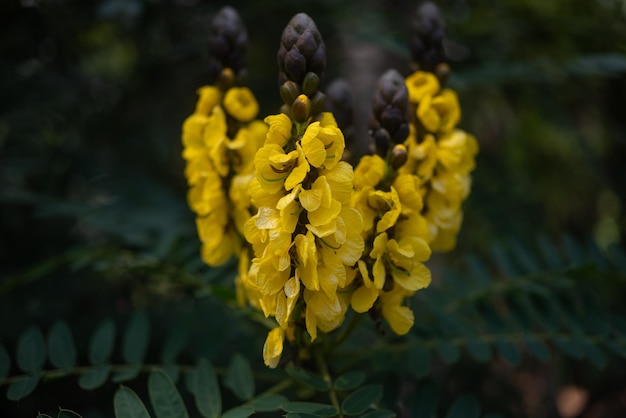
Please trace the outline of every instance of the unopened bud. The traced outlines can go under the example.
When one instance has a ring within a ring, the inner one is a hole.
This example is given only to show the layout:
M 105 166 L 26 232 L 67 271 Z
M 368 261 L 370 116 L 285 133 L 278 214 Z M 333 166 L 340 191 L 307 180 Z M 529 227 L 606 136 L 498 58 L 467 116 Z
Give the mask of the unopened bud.
M 299 88 L 297 84 L 289 80 L 282 84 L 279 90 L 281 97 L 283 101 L 287 106 L 291 106 L 292 104 L 301 93 Z
M 320 80 L 319 76 L 313 72 L 309 72 L 304 78 L 302 86 L 303 93 L 308 96 L 311 97 L 318 91 Z
M 235 9 L 226 5 L 217 13 L 212 21 L 210 32 L 208 39 L 209 59 L 208 65 L 210 74 L 213 80 L 217 80 L 224 68 L 230 68 L 235 77 L 239 77 L 241 72 L 245 66 L 245 56 L 247 41 L 247 33 L 244 25 Z
M 293 117 L 297 122 L 302 123 L 306 121 L 309 117 L 311 113 L 311 102 L 307 96 L 301 93 L 292 104 L 291 109 Z
M 220 73 L 217 80 L 216 84 L 220 87 L 221 90 L 226 91 L 235 84 L 235 74 L 231 68 L 224 68 Z
M 409 35 L 409 48 L 414 61 L 419 69 L 426 71 L 433 72 L 438 63 L 446 62 L 446 54 L 443 46 L 443 42 L 446 34 L 446 26 L 437 6 L 428 0 L 420 5 L 411 23 L 411 31 Z
M 319 90 L 311 99 L 312 104 L 311 107 L 311 115 L 314 116 L 324 111 L 326 99 L 326 96 L 322 93 Z
M 298 84 L 303 84 L 305 76 L 310 72 L 315 73 L 321 79 L 324 73 L 326 64 L 325 49 L 325 44 L 320 33 L 312 19 L 304 13 L 299 13 L 293 17 L 282 33 L 281 40 L 281 44 L 278 54 L 279 76 L 279 84 L 283 84 L 287 80 L 291 80 Z
M 391 144 L 390 136 L 386 129 L 380 128 L 373 131 L 372 134 L 374 140 L 377 153 L 381 156 L 386 156 L 388 150 Z
M 396 170 L 403 166 L 406 162 L 408 158 L 408 154 L 406 146 L 402 144 L 396 144 L 392 150 L 390 158 L 390 165 Z

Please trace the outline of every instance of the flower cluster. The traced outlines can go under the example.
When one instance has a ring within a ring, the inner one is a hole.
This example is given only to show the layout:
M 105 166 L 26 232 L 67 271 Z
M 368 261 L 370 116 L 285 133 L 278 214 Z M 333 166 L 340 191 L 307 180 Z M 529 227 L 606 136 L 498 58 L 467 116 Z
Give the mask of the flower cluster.
M 263 122 L 255 119 L 259 110 L 258 102 L 248 88 L 236 86 L 237 74 L 229 67 L 224 67 L 216 74 L 219 81 L 216 85 L 201 87 L 198 91 L 199 98 L 194 113 L 185 120 L 182 131 L 183 157 L 186 162 L 185 175 L 189 186 L 188 199 L 189 206 L 196 214 L 197 229 L 202 245 L 202 258 L 210 266 L 220 265 L 233 256 L 239 256 L 242 250 L 244 227 L 251 215 L 250 199 L 246 189 L 254 174 L 254 155 L 264 140 L 267 128 Z M 212 39 L 226 38 L 229 32 L 219 31 L 220 27 L 241 27 L 238 15 L 232 8 L 224 8 L 215 18 L 216 31 Z
M 384 74 L 376 87 L 369 124 L 371 139 L 350 138 L 371 143 L 371 152 L 361 158 L 355 168 L 347 160 L 356 154 L 346 148 L 346 139 L 333 114 L 323 109 L 333 109 L 344 130 L 353 123 L 349 115 L 349 93 L 344 83 L 334 84 L 328 105 L 320 88 L 326 67 L 325 44 L 314 22 L 305 14 L 296 14 L 284 30 L 278 55 L 280 95 L 283 101 L 281 112 L 257 121 L 258 105 L 250 90 L 237 84 L 242 66 L 242 42 L 245 32 L 234 9 L 226 8 L 216 17 L 210 43 L 217 51 L 209 61 L 215 84 L 200 89 L 196 111 L 182 125 L 190 208 L 196 213 L 203 258 L 208 265 L 219 265 L 234 255 L 239 257 L 239 272 L 236 282 L 238 299 L 276 320 L 262 349 L 266 366 L 277 367 L 287 342 L 298 349 L 300 357 L 322 335 L 341 327 L 349 310 L 385 320 L 393 332 L 402 336 L 410 331 L 415 317 L 407 302 L 415 292 L 430 285 L 431 274 L 425 263 L 433 251 L 453 248 L 462 218 L 461 203 L 467 198 L 477 145 L 473 137 L 456 127 L 460 119 L 459 102 L 454 91 L 443 87 L 441 61 L 435 70 L 416 71 L 406 79 L 393 69 Z M 432 58 L 432 47 L 427 47 L 429 31 L 420 31 L 422 50 Z

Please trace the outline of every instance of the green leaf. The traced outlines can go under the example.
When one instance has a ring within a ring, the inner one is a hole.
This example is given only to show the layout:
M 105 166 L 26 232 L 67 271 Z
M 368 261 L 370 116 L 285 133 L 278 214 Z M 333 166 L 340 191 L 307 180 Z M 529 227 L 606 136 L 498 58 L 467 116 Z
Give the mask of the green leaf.
M 329 390 L 328 382 L 319 375 L 310 372 L 304 369 L 297 368 L 290 366 L 285 369 L 287 374 L 295 380 L 308 386 L 314 389 L 321 391 L 325 391 Z
M 219 386 L 216 374 L 211 364 L 206 359 L 201 358 L 194 373 L 193 381 L 191 385 L 193 388 L 192 393 L 194 394 L 196 406 L 201 415 L 206 418 L 215 418 L 220 416 L 222 410 L 221 395 Z
M 445 418 L 477 418 L 480 416 L 481 408 L 480 403 L 474 395 L 464 395 L 455 400 L 455 401 L 450 408 Z
M 0 379 L 1 379 L 7 376 L 10 370 L 11 366 L 11 362 L 10 357 L 2 344 L 0 344 Z
M 139 364 L 143 362 L 148 345 L 150 326 L 148 318 L 146 314 L 142 312 L 136 312 L 131 319 L 124 336 L 122 347 L 122 355 L 125 361 L 132 364 Z
M 41 331 L 36 327 L 32 326 L 25 330 L 20 337 L 17 348 L 17 364 L 23 371 L 35 374 L 42 370 L 46 358 L 44 337 Z
M 246 418 L 254 414 L 255 412 L 256 411 L 252 408 L 247 406 L 240 406 L 229 410 L 225 412 L 222 416 L 222 418 Z
M 56 321 L 51 328 L 48 337 L 48 352 L 51 363 L 56 367 L 62 369 L 72 367 L 76 361 L 76 349 L 71 331 L 66 322 L 62 321 Z
M 299 402 L 288 402 L 282 405 L 282 409 L 286 412 L 299 413 L 310 414 L 315 415 L 321 417 L 332 417 L 336 416 L 338 412 L 333 406 L 324 404 L 309 402 Z
M 66 409 L 60 409 L 58 414 L 57 417 L 58 418 L 81 418 L 83 417 L 79 414 L 73 411 Z
M 551 357 L 551 353 L 547 346 L 541 341 L 531 337 L 527 336 L 524 340 L 528 351 L 532 356 L 541 361 L 548 361 Z
M 171 379 L 161 370 L 150 373 L 148 380 L 148 390 L 150 399 L 157 418 L 188 418 L 188 413 L 180 394 Z
M 418 389 L 416 394 L 411 399 L 409 403 L 410 412 L 409 416 L 413 417 L 430 418 L 434 416 L 436 410 L 438 399 L 438 394 L 435 381 L 429 380 L 422 383 Z
M 418 344 L 415 344 L 408 352 L 408 369 L 415 377 L 420 378 L 428 375 L 431 369 L 432 355 L 429 349 Z
M 235 354 L 230 364 L 225 378 L 224 383 L 238 398 L 245 401 L 250 399 L 253 397 L 255 390 L 255 385 L 254 378 L 251 367 L 247 359 L 245 359 L 241 354 Z
M 364 412 L 372 405 L 377 403 L 382 398 L 383 390 L 382 386 L 378 384 L 374 384 L 372 385 L 368 385 L 360 388 L 346 397 L 342 403 L 342 411 L 348 415 L 356 415 Z
M 459 348 L 451 344 L 446 341 L 440 341 L 437 346 L 437 351 L 439 355 L 444 362 L 449 365 L 454 363 L 458 360 L 460 356 L 460 352 Z
M 111 365 L 104 364 L 93 368 L 93 369 L 79 377 L 78 383 L 80 387 L 86 390 L 92 390 L 97 388 L 101 386 L 106 382 L 111 370 Z
M 481 342 L 475 339 L 470 339 L 467 343 L 467 349 L 473 358 L 480 362 L 487 362 L 491 360 L 492 356 L 492 351 L 490 347 L 487 343 Z
M 333 383 L 334 389 L 342 391 L 351 390 L 357 387 L 363 383 L 366 378 L 366 374 L 361 371 L 351 371 L 336 378 Z
M 114 410 L 116 418 L 151 418 L 144 404 L 134 391 L 126 387 L 122 386 L 116 392 L 114 396 Z
M 101 365 L 107 363 L 113 351 L 115 339 L 115 325 L 112 320 L 108 319 L 103 321 L 94 333 L 91 339 L 90 344 L 89 358 L 91 363 L 94 365 Z
M 15 381 L 10 384 L 7 390 L 7 394 L 6 395 L 9 400 L 18 401 L 24 398 L 34 391 L 40 379 L 40 375 L 31 375 Z
M 385 410 L 373 410 L 361 416 L 360 418 L 393 418 L 397 416 L 393 411 Z
M 177 382 L 179 378 L 179 366 L 176 364 L 163 364 L 161 368 L 170 378 L 173 382 Z
M 496 349 L 501 357 L 508 363 L 512 366 L 516 367 L 520 364 L 522 359 L 521 354 L 518 348 L 512 343 L 503 339 L 499 339 L 495 341 L 495 345 Z
M 164 363 L 174 363 L 185 345 L 189 337 L 190 331 L 189 321 L 182 320 L 181 326 L 170 327 L 172 328 L 164 343 L 161 358 Z
M 255 411 L 260 412 L 268 412 L 272 411 L 279 410 L 284 403 L 288 402 L 288 400 L 285 396 L 276 394 L 266 394 L 268 395 L 263 395 L 251 400 L 250 405 Z
M 111 380 L 115 383 L 120 383 L 132 380 L 136 378 L 139 374 L 141 372 L 142 366 L 141 364 L 134 364 L 129 366 L 126 370 L 120 371 L 115 374 Z

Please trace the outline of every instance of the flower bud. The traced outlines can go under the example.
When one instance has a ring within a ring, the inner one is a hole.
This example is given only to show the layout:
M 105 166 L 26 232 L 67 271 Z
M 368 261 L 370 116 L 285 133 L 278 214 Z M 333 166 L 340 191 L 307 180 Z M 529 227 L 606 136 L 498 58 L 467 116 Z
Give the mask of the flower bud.
M 396 170 L 403 166 L 406 162 L 408 158 L 408 152 L 406 146 L 403 144 L 396 144 L 392 150 L 390 158 L 390 165 Z
M 311 116 L 315 116 L 323 111 L 325 107 L 326 97 L 324 94 L 319 91 L 311 98 Z
M 303 93 L 310 97 L 314 95 L 318 90 L 320 80 L 318 75 L 312 72 L 309 72 L 304 78 L 304 80 L 302 85 Z
M 409 47 L 413 59 L 419 69 L 426 71 L 433 72 L 438 64 L 446 61 L 446 54 L 443 46 L 443 42 L 446 34 L 446 25 L 436 5 L 431 2 L 424 2 L 419 7 L 411 22 L 411 30 L 409 36 Z
M 301 93 L 292 104 L 291 109 L 293 117 L 297 122 L 302 123 L 306 121 L 309 117 L 311 113 L 311 102 L 307 96 Z
M 408 91 L 405 84 L 404 78 L 395 70 L 388 70 L 379 80 L 377 84 L 372 103 L 372 110 L 370 118 L 369 126 L 373 133 L 380 136 L 378 139 L 375 135 L 376 146 L 379 153 L 384 151 L 381 156 L 386 156 L 386 152 L 393 143 L 403 143 L 409 133 L 408 127 L 411 113 L 408 98 Z M 380 128 L 385 131 L 385 137 L 388 143 L 383 146 L 384 141 L 380 133 L 377 133 Z
M 283 101 L 287 106 L 291 106 L 292 104 L 301 93 L 301 92 L 297 84 L 292 81 L 287 81 L 282 84 L 279 90 L 281 97 Z
M 278 52 L 279 78 L 279 84 L 282 85 L 285 81 L 290 80 L 299 85 L 303 85 L 305 77 L 309 73 L 314 73 L 322 80 L 326 64 L 325 45 L 320 33 L 312 19 L 304 13 L 299 13 L 293 17 L 282 33 L 280 48 Z
M 208 40 L 209 60 L 209 71 L 212 83 L 218 79 L 223 69 L 227 68 L 231 69 L 235 77 L 239 77 L 245 65 L 245 56 L 247 41 L 247 32 L 236 10 L 228 5 L 219 10 L 213 19 Z

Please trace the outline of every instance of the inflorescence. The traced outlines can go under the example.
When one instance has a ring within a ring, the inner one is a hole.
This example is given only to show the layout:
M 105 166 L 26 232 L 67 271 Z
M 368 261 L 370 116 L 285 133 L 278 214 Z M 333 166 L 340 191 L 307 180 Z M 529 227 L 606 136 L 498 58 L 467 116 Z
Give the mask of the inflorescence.
M 431 274 L 425 263 L 433 252 L 453 249 L 462 220 L 461 205 L 470 192 L 470 177 L 478 147 L 473 136 L 457 128 L 461 114 L 456 92 L 443 86 L 449 74 L 442 43 L 446 28 L 435 6 L 429 3 L 419 8 L 410 40 L 414 72 L 406 77 L 391 69 L 380 78 L 373 96 L 369 125 L 370 139 L 352 138 L 351 95 L 345 82 L 333 82 L 327 96 L 320 90 L 326 67 L 325 43 L 313 20 L 303 12 L 293 17 L 283 32 L 278 53 L 279 92 L 283 102 L 280 112 L 258 121 L 259 105 L 252 92 L 242 84 L 247 33 L 235 9 L 225 6 L 214 18 L 209 39 L 209 73 L 212 84 L 198 89 L 199 98 L 194 113 L 185 120 L 182 133 L 189 206 L 195 213 L 203 260 L 212 267 L 238 256 L 239 262 L 236 283 L 238 303 L 260 310 L 268 318 L 275 318 L 275 326 L 269 333 L 262 353 L 267 367 L 277 367 L 287 341 L 294 349 L 294 358 L 306 357 L 306 350 L 319 336 L 340 328 L 349 310 L 384 319 L 395 334 L 405 335 L 414 324 L 414 314 L 408 303 L 413 293 L 430 285 Z M 353 157 L 345 141 L 367 140 L 372 153 L 362 157 L 355 166 L 348 162 Z

